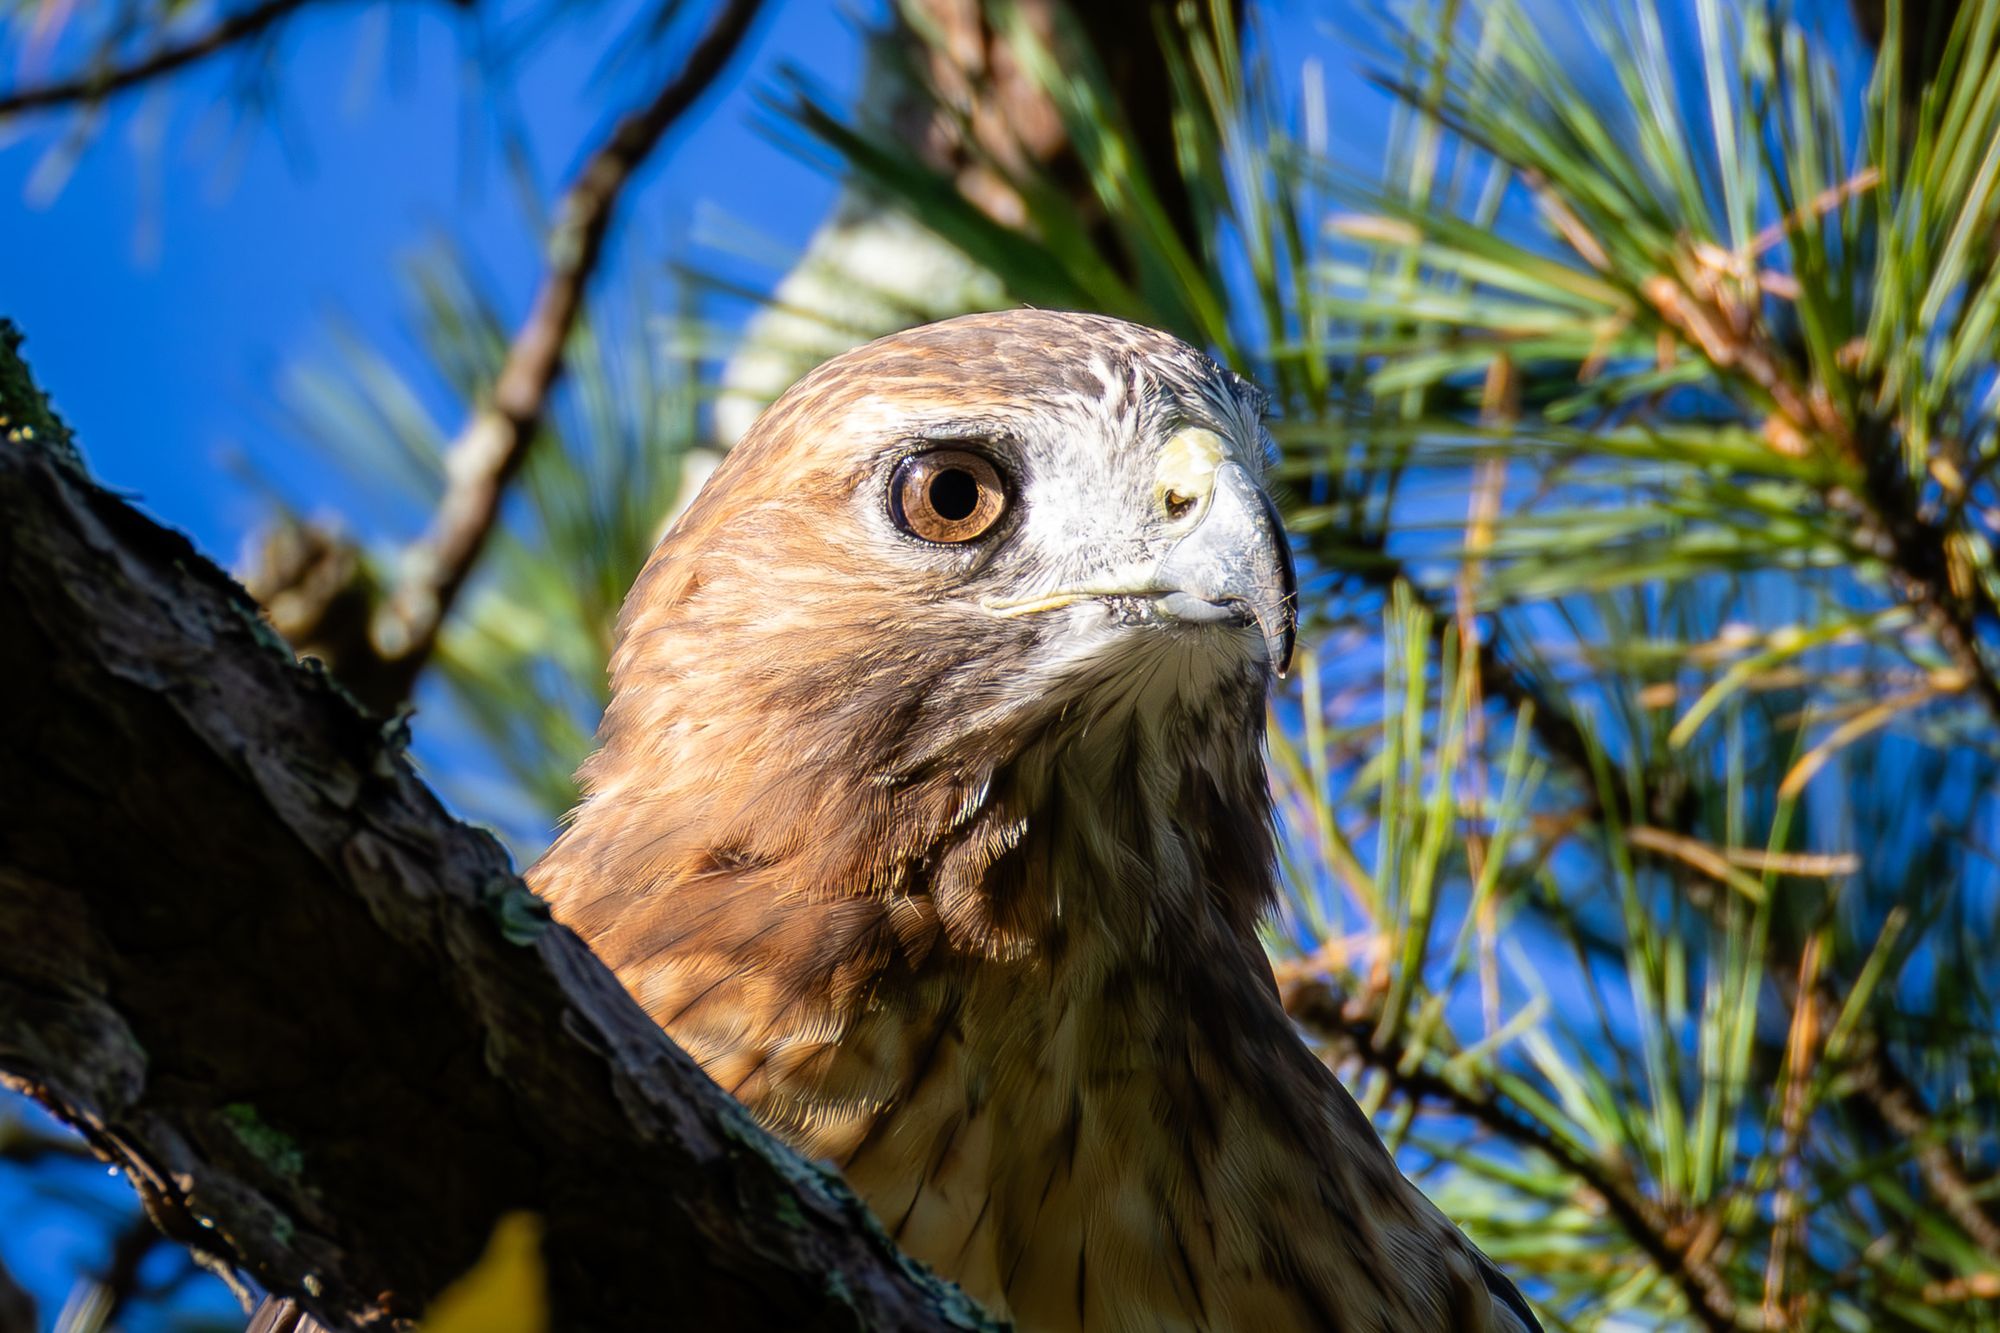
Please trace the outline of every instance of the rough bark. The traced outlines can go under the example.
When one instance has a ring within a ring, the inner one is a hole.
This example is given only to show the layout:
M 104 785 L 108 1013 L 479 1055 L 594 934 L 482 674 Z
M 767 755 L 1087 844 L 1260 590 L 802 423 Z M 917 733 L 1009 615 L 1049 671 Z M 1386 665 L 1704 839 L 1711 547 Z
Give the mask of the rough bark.
M 337 1327 L 382 1328 L 410 1315 L 474 1260 L 498 1215 L 522 1207 L 542 1215 L 556 1325 L 568 1330 L 655 1327 L 946 1329 L 983 1325 L 963 1296 L 902 1259 L 839 1180 L 772 1141 L 659 1032 L 573 934 L 550 923 L 490 836 L 454 821 L 411 771 L 397 734 L 367 721 L 323 674 L 295 663 L 245 594 L 187 543 L 90 481 L 12 352 L 19 338 L 0 323 L 0 820 L 0 1078 L 42 1100 L 130 1176 L 159 1225 L 224 1268 L 244 1271 Z

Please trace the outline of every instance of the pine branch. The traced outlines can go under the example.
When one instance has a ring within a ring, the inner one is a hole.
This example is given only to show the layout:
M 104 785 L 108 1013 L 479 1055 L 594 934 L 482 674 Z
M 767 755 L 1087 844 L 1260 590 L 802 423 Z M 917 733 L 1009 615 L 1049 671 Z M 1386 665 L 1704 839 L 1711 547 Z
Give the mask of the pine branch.
M 1895 594 L 1915 611 L 1996 723 L 2000 723 L 2000 679 L 1984 650 L 1979 626 L 2000 627 L 2000 613 L 1978 577 L 1952 578 L 1951 532 L 1924 517 L 1918 497 L 1910 483 L 1900 444 L 1879 427 L 1861 452 L 1866 478 L 1863 495 L 1851 498 L 1850 506 L 1857 511 L 1863 539 L 1876 547 L 1893 572 Z
M 1859 1019 L 1854 1044 L 1846 1058 L 1851 1077 L 1839 1085 L 1841 1099 L 1863 1114 L 1879 1140 L 1909 1142 L 1920 1173 L 1944 1211 L 1989 1258 L 2000 1264 L 2000 1215 L 1993 1209 L 1991 1185 L 1974 1184 L 1964 1162 L 1952 1151 L 1921 1088 L 1889 1051 L 1873 1011 L 1864 1010 Z M 1791 1007 L 1809 1003 L 1817 1009 L 1819 1030 L 1829 1030 L 1844 1008 L 1844 998 L 1823 972 L 1804 994 L 1796 951 L 1786 947 L 1782 933 L 1774 933 L 1766 940 L 1764 966 Z M 1691 888 L 1682 895 L 1704 913 L 1713 916 L 1724 904 L 1722 894 Z M 1629 844 L 1635 857 L 1684 873 L 1685 867 L 1640 844 Z M 1564 823 L 1569 832 L 1589 826 L 1602 816 L 1595 804 Z
M 1909 1141 L 1923 1178 L 1948 1216 L 1995 1262 L 2000 1262 L 2000 1216 L 1991 1200 L 1992 1188 L 1974 1183 L 1963 1161 L 1951 1150 L 1925 1094 L 1890 1052 L 1871 1012 L 1865 1012 L 1850 1059 L 1854 1078 L 1843 1086 L 1847 1098 L 1860 1103 L 1885 1136 Z M 1475 665 L 1485 697 L 1501 700 L 1517 715 L 1528 706 L 1529 725 L 1544 751 L 1570 772 L 1581 795 L 1580 808 L 1568 823 L 1572 829 L 1600 825 L 1605 817 L 1590 759 L 1590 743 L 1573 717 L 1495 655 L 1487 641 L 1477 642 Z M 1694 812 L 1686 792 L 1675 792 L 1649 781 L 1636 802 L 1628 801 L 1623 787 L 1611 787 L 1617 820 L 1624 826 L 1650 822 L 1686 835 Z M 1801 980 L 1795 953 L 1786 951 L 1776 933 L 1767 942 L 1765 966 L 1796 1005 Z M 1810 998 L 1830 1021 L 1844 1006 L 1831 980 L 1823 975 L 1815 979 Z M 1381 580 L 1385 591 L 1402 575 L 1400 566 L 1386 562 L 1369 568 L 1367 577 Z M 1426 597 L 1434 635 L 1449 632 L 1450 621 L 1443 607 Z M 1711 914 L 1723 904 L 1719 894 L 1690 892 L 1687 900 Z M 1968 602 L 1939 600 L 1932 608 L 1940 616 L 1970 615 Z M 1672 865 L 1650 849 L 1634 845 L 1633 852 L 1639 859 Z M 1943 536 L 1924 526 L 1936 539 L 1937 560 L 1943 560 Z M 1968 639 L 1964 652 L 1976 663 L 1982 660 Z M 1927 586 L 1949 589 L 1932 576 Z M 1973 679 L 1993 681 L 1983 672 Z
M 550 263 L 525 322 L 513 339 L 491 393 L 446 454 L 446 488 L 425 534 L 405 551 L 395 584 L 365 619 L 337 641 L 314 642 L 337 679 L 372 709 L 387 715 L 405 700 L 434 652 L 440 631 L 499 520 L 502 500 L 535 442 L 563 367 L 563 349 L 575 326 L 624 190 L 673 126 L 709 90 L 737 52 L 761 8 L 761 0 L 728 0 L 685 62 L 645 106 L 623 117 L 590 156 L 562 200 L 548 244 Z M 327 640 L 311 607 L 301 616 L 311 638 Z M 291 589 L 259 587 L 267 602 Z M 334 586 L 330 598 L 344 597 L 352 588 Z
M 0 687 L 11 706 L 0 713 L 0 1080 L 37 1098 L 131 1177 L 156 1224 L 219 1267 L 247 1272 L 334 1327 L 381 1328 L 415 1315 L 478 1254 L 497 1216 L 521 1208 L 541 1215 L 556 1326 L 584 1330 L 659 1326 L 944 1330 L 992 1327 L 960 1294 L 903 1259 L 843 1183 L 768 1137 L 657 1028 L 572 933 L 552 925 L 491 837 L 453 821 L 402 758 L 400 732 L 371 723 L 322 674 L 295 662 L 241 590 L 186 543 L 88 480 L 12 350 L 19 336 L 0 324 Z
M 224 17 L 199 34 L 127 64 L 111 66 L 50 83 L 0 92 L 0 116 L 23 112 L 55 109 L 78 103 L 97 102 L 178 71 L 247 42 L 318 0 L 266 0 L 259 5 Z
M 1723 1276 L 1696 1247 L 1702 1228 L 1690 1220 L 1672 1221 L 1616 1163 L 1584 1154 L 1505 1104 L 1488 1089 L 1474 1091 L 1423 1067 L 1399 1039 L 1384 1040 L 1379 1003 L 1347 996 L 1323 974 L 1304 966 L 1280 970 L 1280 989 L 1287 1013 L 1324 1047 L 1332 1064 L 1350 1058 L 1382 1073 L 1405 1099 L 1414 1104 L 1429 1100 L 1446 1106 L 1515 1144 L 1539 1153 L 1601 1197 L 1612 1220 L 1684 1294 L 1693 1317 L 1713 1333 L 1761 1327 L 1761 1321 L 1742 1309 Z
M 1858 1105 L 1881 1140 L 1909 1142 L 1921 1175 L 1944 1211 L 1989 1258 L 2000 1264 L 2000 1212 L 1995 1212 L 1991 1183 L 1975 1184 L 1964 1162 L 1951 1150 L 1924 1092 L 1890 1052 L 1872 1011 L 1863 1011 L 1847 1061 L 1852 1077 L 1839 1085 L 1844 1100 Z M 1796 951 L 1785 947 L 1781 934 L 1773 934 L 1766 942 L 1765 966 L 1791 1006 L 1809 1002 L 1818 1008 L 1820 1030 L 1828 1030 L 1845 1005 L 1831 978 L 1821 973 L 1803 998 Z M 1573 769 L 1585 794 L 1583 806 L 1562 823 L 1570 833 L 1599 824 L 1604 816 L 1589 778 L 1587 743 L 1573 722 L 1561 716 L 1552 732 L 1534 727 L 1548 754 Z M 1483 653 L 1479 661 L 1484 688 L 1518 710 L 1523 701 L 1533 701 L 1535 723 L 1545 717 L 1543 700 L 1510 672 Z M 1712 915 L 1722 907 L 1723 895 L 1691 888 L 1683 897 L 1702 912 Z M 1647 847 L 1629 843 L 1636 858 L 1682 872 L 1686 868 Z M 1673 815 L 1676 804 L 1660 796 L 1646 795 L 1644 803 Z M 1675 832 L 1689 833 L 1685 811 L 1672 825 Z
M 2000 1217 L 1993 1211 L 1991 1181 L 1983 1186 L 1972 1184 L 1960 1159 L 1950 1151 L 1925 1098 L 1901 1067 L 1881 1049 L 1879 1036 L 1865 1033 L 1862 1048 L 1851 1057 L 1856 1099 L 1871 1112 L 1875 1136 L 1887 1142 L 1907 1142 L 1918 1171 L 1939 1206 L 1990 1259 L 2000 1265 Z M 1830 990 L 1815 991 L 1815 999 L 1822 1010 L 1825 1025 L 1840 1011 Z

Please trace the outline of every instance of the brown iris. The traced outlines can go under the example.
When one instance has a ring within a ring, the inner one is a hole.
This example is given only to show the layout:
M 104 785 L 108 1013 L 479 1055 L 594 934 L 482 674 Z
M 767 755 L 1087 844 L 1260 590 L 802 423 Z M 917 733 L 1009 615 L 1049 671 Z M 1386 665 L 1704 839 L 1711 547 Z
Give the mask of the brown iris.
M 924 540 L 944 544 L 969 542 L 989 532 L 1004 513 L 1008 497 L 999 471 L 983 456 L 966 450 L 945 448 L 911 456 L 899 463 L 891 484 L 891 515 L 902 529 Z

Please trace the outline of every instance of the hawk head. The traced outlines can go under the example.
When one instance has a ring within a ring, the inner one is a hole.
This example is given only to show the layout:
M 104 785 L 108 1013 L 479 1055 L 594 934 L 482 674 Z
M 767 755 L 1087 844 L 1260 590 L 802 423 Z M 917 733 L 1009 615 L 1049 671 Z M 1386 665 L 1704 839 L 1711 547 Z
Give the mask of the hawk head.
M 1256 389 L 1174 337 L 1107 317 L 1025 310 L 962 317 L 885 338 L 825 363 L 770 407 L 665 537 L 628 598 L 612 668 L 613 696 L 563 859 L 589 854 L 593 894 L 680 881 L 714 862 L 773 869 L 788 891 L 897 893 L 916 872 L 959 853 L 932 896 L 956 936 L 998 930 L 982 947 L 1020 951 L 1057 906 L 1052 890 L 999 903 L 982 876 L 1031 811 L 1063 803 L 1160 811 L 1180 800 L 1211 810 L 1173 836 L 1186 843 L 1227 837 L 1240 855 L 1225 877 L 1240 921 L 1251 921 L 1270 897 L 1268 803 L 1260 763 L 1265 691 L 1293 651 L 1296 586 L 1282 527 L 1262 482 L 1269 445 Z M 1157 885 L 1108 886 L 1107 919 L 1146 924 L 1168 909 Z M 971 851 L 955 846 L 972 825 L 985 833 Z
M 814 479 L 828 499 L 827 534 L 851 545 L 849 596 L 870 596 L 886 623 L 948 636 L 977 664 L 1004 652 L 1022 697 L 1071 704 L 1105 683 L 1143 677 L 1148 689 L 1121 692 L 1132 706 L 1161 705 L 1215 683 L 1260 678 L 1259 665 L 1284 673 L 1293 645 L 1296 590 L 1282 525 L 1260 481 L 1270 442 L 1261 425 L 1258 391 L 1185 344 L 1157 332 L 1102 317 L 1022 311 L 952 320 L 873 345 L 810 376 L 774 413 L 756 443 L 796 458 L 792 404 L 809 405 L 807 430 L 826 432 L 809 462 L 828 468 Z
M 635 591 L 618 664 L 620 684 L 659 662 L 655 635 L 674 623 L 794 653 L 801 630 L 838 648 L 854 706 L 885 708 L 917 725 L 904 740 L 920 746 L 997 726 L 1033 728 L 1035 715 L 1077 706 L 1118 706 L 1163 709 L 1219 687 L 1255 695 L 1269 670 L 1284 673 L 1294 642 L 1295 579 L 1281 524 L 1261 481 L 1269 447 L 1258 390 L 1175 338 L 1110 318 L 1027 310 L 965 317 L 892 336 L 829 362 L 786 393 L 727 460 L 667 541 Z

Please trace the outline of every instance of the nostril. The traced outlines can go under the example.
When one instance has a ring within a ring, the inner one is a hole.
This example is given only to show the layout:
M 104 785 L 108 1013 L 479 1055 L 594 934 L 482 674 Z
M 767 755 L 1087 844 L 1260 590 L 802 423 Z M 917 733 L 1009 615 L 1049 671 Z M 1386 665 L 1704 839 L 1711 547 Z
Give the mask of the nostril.
M 1198 501 L 1196 497 L 1176 489 L 1168 489 L 1163 498 L 1166 511 L 1169 517 L 1177 520 L 1184 517 L 1193 510 Z

